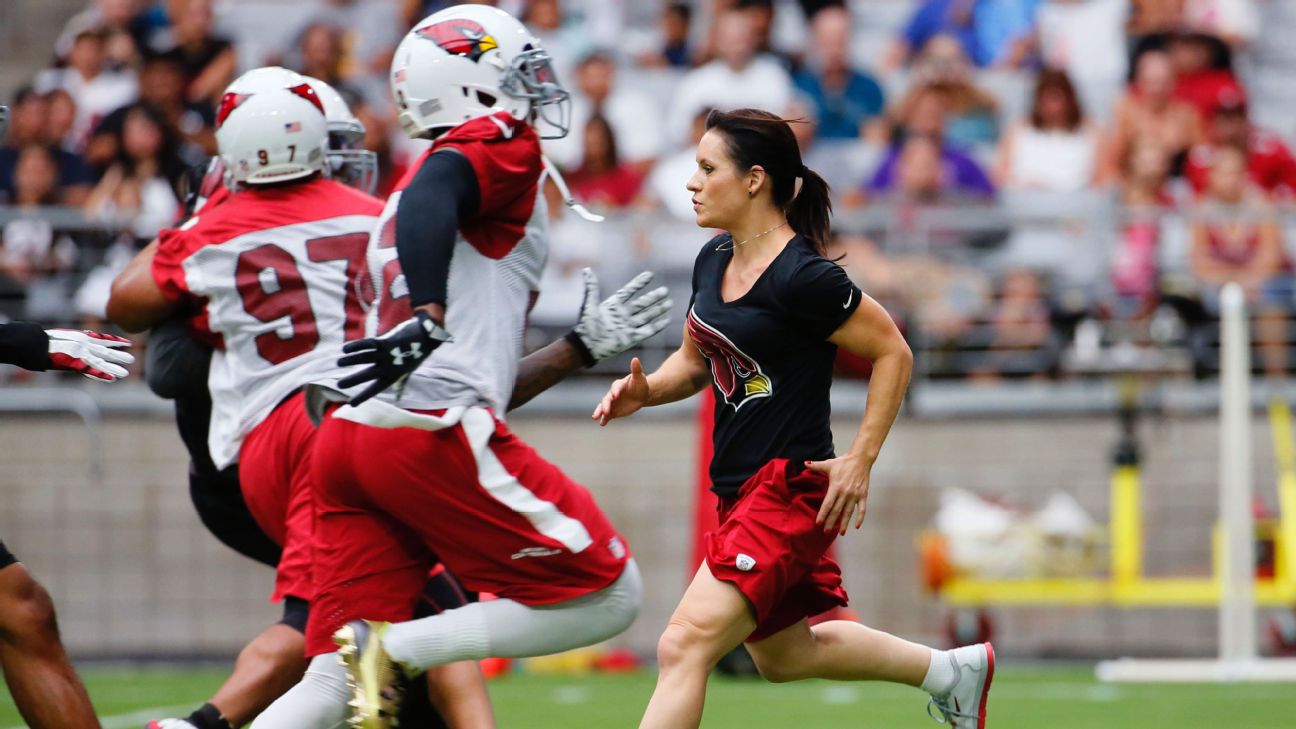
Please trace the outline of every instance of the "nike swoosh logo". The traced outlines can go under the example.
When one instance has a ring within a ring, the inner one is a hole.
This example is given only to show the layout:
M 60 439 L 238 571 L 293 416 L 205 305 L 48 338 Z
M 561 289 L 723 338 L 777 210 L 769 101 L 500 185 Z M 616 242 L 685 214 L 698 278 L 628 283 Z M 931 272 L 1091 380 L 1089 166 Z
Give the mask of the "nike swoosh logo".
M 853 295 L 854 293 L 852 289 L 849 293 L 847 301 L 844 303 L 842 309 L 848 309 L 853 300 Z

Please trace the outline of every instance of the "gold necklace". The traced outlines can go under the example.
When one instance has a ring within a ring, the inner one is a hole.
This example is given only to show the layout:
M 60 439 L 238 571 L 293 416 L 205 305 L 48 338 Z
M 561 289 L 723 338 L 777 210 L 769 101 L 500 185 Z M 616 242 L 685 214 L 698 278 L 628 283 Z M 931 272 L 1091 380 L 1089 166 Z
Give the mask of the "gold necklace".
M 715 251 L 721 251 L 730 250 L 764 236 L 774 231 L 787 225 L 787 220 L 773 227 L 755 235 L 741 242 L 732 242 L 732 235 L 730 244 L 727 249 L 724 243 L 718 244 Z

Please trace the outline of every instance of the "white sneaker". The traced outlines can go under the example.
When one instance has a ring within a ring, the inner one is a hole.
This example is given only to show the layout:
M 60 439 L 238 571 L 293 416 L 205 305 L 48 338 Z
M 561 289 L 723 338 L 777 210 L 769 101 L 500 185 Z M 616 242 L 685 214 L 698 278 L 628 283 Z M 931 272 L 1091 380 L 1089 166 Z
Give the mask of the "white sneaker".
M 166 718 L 168 719 L 153 720 L 146 724 L 145 729 L 197 729 L 194 725 L 184 719 L 174 718 Z
M 988 695 L 994 672 L 994 653 L 992 645 L 988 642 L 977 645 L 964 646 L 950 651 L 950 659 L 957 677 L 953 688 L 943 695 L 931 697 L 927 712 L 940 723 L 947 724 L 956 729 L 984 729 Z M 933 713 L 933 707 L 940 713 Z

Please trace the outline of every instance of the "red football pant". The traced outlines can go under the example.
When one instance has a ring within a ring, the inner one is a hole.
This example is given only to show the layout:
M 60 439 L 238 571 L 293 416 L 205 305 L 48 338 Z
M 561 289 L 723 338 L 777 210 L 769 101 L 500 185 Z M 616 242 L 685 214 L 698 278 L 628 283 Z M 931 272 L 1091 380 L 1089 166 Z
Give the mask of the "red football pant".
M 311 453 L 316 431 L 306 412 L 303 394 L 299 392 L 280 404 L 245 438 L 240 451 L 239 472 L 240 485 L 249 510 L 262 530 L 282 548 L 272 600 L 277 601 L 289 596 L 309 601 L 314 597 L 311 550 L 314 521 L 314 490 L 311 485 Z
M 318 430 L 313 459 L 319 514 L 315 536 L 315 576 L 318 590 L 307 631 L 308 655 L 333 651 L 332 633 L 352 619 L 399 621 L 409 620 L 430 566 L 438 557 L 468 590 L 492 593 L 530 606 L 551 604 L 577 598 L 608 586 L 621 574 L 630 551 L 587 491 L 537 454 L 483 408 L 466 408 L 456 423 L 431 429 L 420 427 L 375 427 L 340 418 L 336 410 Z

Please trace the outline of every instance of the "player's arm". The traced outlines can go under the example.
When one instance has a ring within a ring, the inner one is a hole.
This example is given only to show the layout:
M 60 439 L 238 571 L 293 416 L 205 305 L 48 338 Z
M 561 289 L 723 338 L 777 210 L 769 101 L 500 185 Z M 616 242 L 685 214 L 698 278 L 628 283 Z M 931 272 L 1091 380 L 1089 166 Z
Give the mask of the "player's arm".
M 509 411 L 516 409 L 586 365 L 578 349 L 565 338 L 553 342 L 525 357 L 520 361 L 513 391 L 508 407 Z
M 147 385 L 157 395 L 165 399 L 178 399 L 198 388 L 205 388 L 213 349 L 191 337 L 185 319 L 174 317 L 154 326 L 150 331 L 146 355 L 145 377 Z
M 61 329 L 44 330 L 39 324 L 28 322 L 0 323 L 0 363 L 13 364 L 28 370 L 41 371 L 52 369 L 78 372 L 89 378 L 110 382 L 128 375 L 124 366 L 134 362 L 134 357 L 124 350 L 131 342 L 124 338 L 88 331 Z
M 873 362 L 863 423 L 847 454 L 871 462 L 875 460 L 898 412 L 909 383 L 913 361 L 912 351 L 889 313 L 871 297 L 861 293 L 861 300 L 857 309 L 833 334 L 828 340 L 854 354 Z
M 140 332 L 150 328 L 171 317 L 179 305 L 165 296 L 153 274 L 153 263 L 160 243 L 155 240 L 136 255 L 127 266 L 113 281 L 107 308 L 107 319 L 129 332 Z
M 411 184 L 403 191 L 396 216 L 396 246 L 402 269 L 408 283 L 411 308 L 426 313 L 443 326 L 450 267 L 460 221 L 475 214 L 480 204 L 480 190 L 475 171 L 467 158 L 457 150 L 451 148 L 438 151 L 426 159 Z
M 891 317 L 881 305 L 863 293 L 857 293 L 859 305 L 830 336 L 828 340 L 858 356 L 871 360 L 873 365 L 865 411 L 861 425 L 847 452 L 835 458 L 808 464 L 809 468 L 829 476 L 829 486 L 816 520 L 826 531 L 845 534 L 852 521 L 858 529 L 864 520 L 872 467 L 897 415 L 910 379 L 913 359 L 912 352 Z
M 508 410 L 517 408 L 574 372 L 637 346 L 667 326 L 672 303 L 664 286 L 642 293 L 652 280 L 652 273 L 642 272 L 607 299 L 599 302 L 599 283 L 593 271 L 587 268 L 582 271 L 585 290 L 581 311 L 576 326 L 567 335 L 521 360 Z
M 657 370 L 650 375 L 645 375 L 638 357 L 631 360 L 631 373 L 616 381 L 592 413 L 592 418 L 605 425 L 613 419 L 627 416 L 646 406 L 653 406 L 677 401 L 689 397 L 705 388 L 710 383 L 710 372 L 707 362 L 691 339 L 686 326 L 683 333 L 683 340 L 679 348 L 669 356 Z
M 351 404 L 357 405 L 390 387 L 413 372 L 435 349 L 452 336 L 444 328 L 449 272 L 460 220 L 474 214 L 480 204 L 480 190 L 476 174 L 467 158 L 454 149 L 444 149 L 428 156 L 411 182 L 402 192 L 396 215 L 396 247 L 415 316 L 381 336 L 347 343 L 343 348 L 345 355 L 337 362 L 341 366 L 369 365 L 362 370 L 339 381 L 339 385 L 347 388 L 366 383 L 372 384 L 351 399 Z

